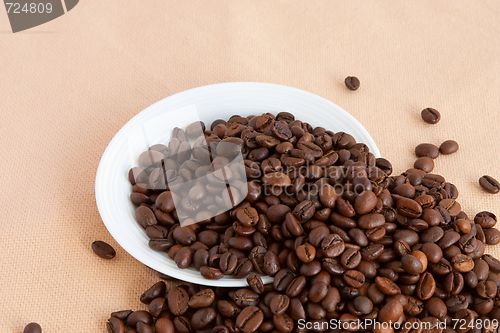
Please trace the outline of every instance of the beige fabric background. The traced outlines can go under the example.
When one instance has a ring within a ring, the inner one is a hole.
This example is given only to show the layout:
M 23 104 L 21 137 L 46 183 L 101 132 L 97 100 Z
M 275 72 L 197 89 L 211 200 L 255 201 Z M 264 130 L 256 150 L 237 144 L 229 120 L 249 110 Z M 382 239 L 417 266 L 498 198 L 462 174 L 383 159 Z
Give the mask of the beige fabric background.
M 482 174 L 489 174 L 500 179 L 498 144 L 500 133 L 500 1 L 423 1 L 82 1 L 69 13 L 53 21 L 25 32 L 11 34 L 5 10 L 0 9 L 0 175 L 1 182 L 0 215 L 0 308 L 2 332 L 17 333 L 30 321 L 38 321 L 46 332 L 105 332 L 104 321 L 113 310 L 142 308 L 138 298 L 142 291 L 158 280 L 155 274 L 123 251 L 110 236 L 100 220 L 94 198 L 94 178 L 100 158 L 110 140 L 129 119 L 149 105 L 167 96 L 197 86 L 230 81 L 256 81 L 276 83 L 303 89 L 333 101 L 355 116 L 371 133 L 384 156 L 392 160 L 398 172 L 413 165 L 415 145 L 422 142 L 440 143 L 447 139 L 456 139 L 462 147 L 456 155 L 439 157 L 435 171 L 444 175 L 460 189 L 462 206 L 473 217 L 478 211 L 489 210 L 500 214 L 499 197 L 482 193 L 476 181 Z M 90 245 L 96 239 L 107 241 L 117 249 L 117 257 L 111 261 L 102 260 L 92 253 Z M 430 105 L 442 112 L 442 121 L 433 127 L 419 119 L 420 110 Z M 342 81 L 349 75 L 357 75 L 362 87 L 354 93 L 346 89 Z M 500 254 L 499 247 L 489 252 Z

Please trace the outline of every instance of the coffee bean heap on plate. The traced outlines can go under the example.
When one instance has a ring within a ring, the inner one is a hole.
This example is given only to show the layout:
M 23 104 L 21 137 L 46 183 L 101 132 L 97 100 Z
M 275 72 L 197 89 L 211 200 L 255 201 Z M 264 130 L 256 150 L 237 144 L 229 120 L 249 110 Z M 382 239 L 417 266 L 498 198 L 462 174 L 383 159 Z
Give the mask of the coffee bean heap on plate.
M 493 228 L 497 221 L 496 215 L 482 211 L 471 221 L 458 203 L 458 189 L 441 176 L 425 172 L 427 164 L 409 170 L 398 176 L 392 176 L 392 163 L 382 158 L 376 158 L 365 144 L 357 143 L 351 135 L 343 132 L 336 133 L 295 120 L 293 115 L 283 112 L 274 117 L 270 114 L 245 118 L 238 116 L 215 121 L 205 136 L 213 164 L 222 169 L 229 161 L 230 154 L 224 151 L 224 143 L 236 144 L 244 159 L 244 170 L 248 182 L 232 182 L 233 194 L 248 192 L 241 204 L 200 223 L 180 226 L 176 209 L 182 200 L 170 191 L 156 187 L 164 165 L 175 166 L 171 176 L 181 182 L 200 173 L 190 168 L 189 155 L 200 156 L 201 145 L 188 149 L 189 130 L 175 129 L 174 145 L 156 145 L 143 155 L 154 152 L 154 158 L 138 158 L 142 166 L 131 169 L 129 177 L 133 186 L 132 201 L 138 205 L 136 216 L 150 238 L 150 248 L 167 252 L 181 269 L 193 265 L 206 279 L 218 279 L 226 275 L 245 277 L 253 271 L 274 277 L 273 291 L 287 296 L 290 304 L 301 304 L 308 320 L 325 321 L 334 317 L 349 321 L 372 318 L 380 321 L 437 323 L 445 320 L 452 327 L 452 319 L 463 319 L 468 323 L 487 318 L 500 319 L 500 276 L 500 261 L 484 253 L 485 244 L 495 245 L 500 242 L 499 230 Z M 189 207 L 196 206 L 195 197 L 209 202 L 231 204 L 227 197 L 210 195 L 210 188 L 198 187 L 206 194 L 188 193 Z M 259 331 L 268 332 L 274 328 L 287 333 L 289 328 L 278 327 L 273 316 L 269 318 L 264 314 L 263 322 L 272 319 L 273 324 Z M 327 301 L 322 302 L 331 292 L 340 295 L 335 307 L 327 307 Z M 302 286 L 298 295 L 287 291 L 293 280 Z M 283 313 L 294 320 L 293 309 L 289 307 Z M 180 160 L 171 162 L 169 156 L 180 156 Z M 259 298 L 257 305 L 266 303 Z M 185 147 L 179 155 L 180 145 Z

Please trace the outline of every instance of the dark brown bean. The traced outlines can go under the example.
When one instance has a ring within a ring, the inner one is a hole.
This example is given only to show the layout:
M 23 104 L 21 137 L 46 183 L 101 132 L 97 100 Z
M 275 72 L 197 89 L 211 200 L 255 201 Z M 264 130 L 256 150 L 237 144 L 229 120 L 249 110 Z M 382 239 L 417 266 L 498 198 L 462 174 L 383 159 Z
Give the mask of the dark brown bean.
M 456 152 L 459 148 L 459 146 L 457 142 L 453 140 L 448 140 L 446 141 L 445 141 L 440 145 L 439 150 L 442 154 L 451 154 Z
M 490 176 L 486 175 L 484 175 L 479 179 L 479 183 L 482 188 L 487 192 L 490 193 L 495 194 L 500 192 L 500 184 L 497 180 Z
M 95 254 L 100 257 L 104 259 L 112 259 L 116 256 L 116 252 L 114 248 L 110 245 L 102 241 L 94 241 L 92 244 L 92 249 Z

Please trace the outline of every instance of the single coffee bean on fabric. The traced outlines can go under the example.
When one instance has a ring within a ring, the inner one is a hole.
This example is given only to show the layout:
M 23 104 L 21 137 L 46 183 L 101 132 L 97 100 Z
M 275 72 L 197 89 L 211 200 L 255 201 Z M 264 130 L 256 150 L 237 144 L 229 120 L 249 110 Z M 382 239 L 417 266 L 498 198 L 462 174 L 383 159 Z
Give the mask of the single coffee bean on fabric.
M 353 76 L 348 76 L 347 78 L 346 76 L 345 82 L 344 80 L 346 86 L 349 90 L 353 90 L 353 91 L 357 90 L 360 86 L 360 82 L 358 78 Z
M 94 241 L 92 244 L 92 249 L 95 254 L 100 257 L 104 259 L 112 259 L 116 256 L 116 252 L 114 248 L 110 245 L 102 241 Z
M 482 188 L 487 192 L 489 193 L 496 194 L 500 191 L 500 184 L 497 180 L 490 176 L 486 175 L 484 175 L 479 179 L 479 183 Z
M 435 124 L 439 122 L 441 118 L 441 116 L 439 112 L 436 109 L 432 108 L 426 108 L 421 111 L 421 116 L 423 120 L 427 123 L 431 124 Z
M 455 153 L 459 149 L 459 145 L 456 141 L 452 140 L 447 140 L 442 143 L 439 148 L 439 152 L 446 155 Z

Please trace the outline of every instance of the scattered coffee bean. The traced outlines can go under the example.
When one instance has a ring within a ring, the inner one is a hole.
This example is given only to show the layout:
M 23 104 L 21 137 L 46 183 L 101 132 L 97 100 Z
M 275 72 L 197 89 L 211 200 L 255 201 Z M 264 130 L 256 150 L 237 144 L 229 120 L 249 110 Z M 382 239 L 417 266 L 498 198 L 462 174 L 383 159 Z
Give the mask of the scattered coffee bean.
M 432 171 L 434 168 L 434 162 L 432 158 L 425 156 L 421 157 L 420 157 L 415 161 L 414 166 L 414 168 L 422 170 L 428 173 Z
M 354 91 L 358 89 L 360 85 L 360 82 L 358 78 L 353 76 L 347 76 L 345 80 L 345 84 L 348 89 Z
M 439 152 L 446 155 L 454 153 L 459 150 L 459 146 L 457 142 L 453 140 L 447 140 L 442 143 L 439 148 Z
M 432 124 L 436 124 L 441 119 L 441 115 L 440 114 L 436 109 L 432 108 L 427 108 L 422 110 L 421 115 L 422 119 L 427 123 Z
M 96 241 L 92 243 L 92 249 L 95 254 L 100 257 L 104 259 L 112 259 L 116 256 L 116 252 L 114 248 L 110 245 L 102 241 Z
M 486 175 L 484 175 L 479 179 L 479 183 L 482 188 L 489 193 L 495 194 L 499 192 L 500 190 L 500 184 L 497 180 L 490 176 Z

